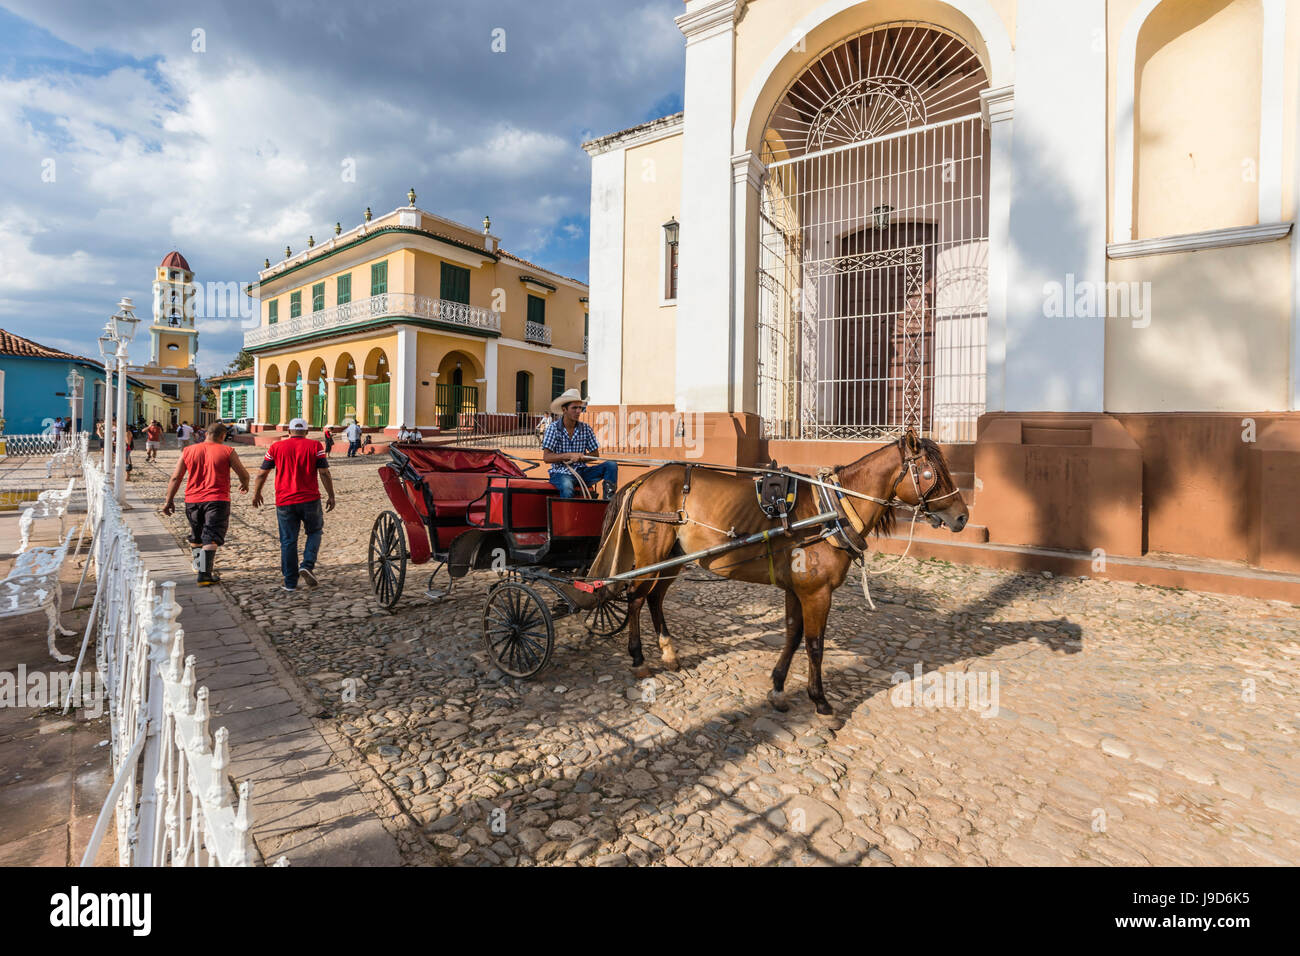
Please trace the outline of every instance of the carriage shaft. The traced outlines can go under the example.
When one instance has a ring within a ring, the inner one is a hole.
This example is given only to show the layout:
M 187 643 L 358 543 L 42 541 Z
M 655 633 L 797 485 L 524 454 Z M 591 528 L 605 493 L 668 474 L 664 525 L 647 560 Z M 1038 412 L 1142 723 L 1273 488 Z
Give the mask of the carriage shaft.
M 659 571 L 682 566 L 693 561 L 718 555 L 744 547 L 787 535 L 796 531 L 825 524 L 838 518 L 837 512 L 829 511 L 791 523 L 788 530 L 780 527 L 754 533 L 742 538 L 724 543 L 705 549 L 618 574 L 604 580 L 609 582 L 634 580 Z

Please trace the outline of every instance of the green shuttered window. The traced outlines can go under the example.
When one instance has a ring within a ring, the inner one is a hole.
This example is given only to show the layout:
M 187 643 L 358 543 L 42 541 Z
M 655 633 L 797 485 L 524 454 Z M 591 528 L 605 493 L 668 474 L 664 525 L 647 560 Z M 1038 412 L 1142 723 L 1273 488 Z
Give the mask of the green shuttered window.
M 387 293 L 387 261 L 371 265 L 371 296 Z
M 470 270 L 443 262 L 441 266 L 441 283 L 440 298 L 448 301 L 465 304 L 470 304 Z
M 342 275 L 337 277 L 336 296 L 337 300 L 337 304 L 341 305 L 350 302 L 351 296 L 350 285 L 351 275 Z

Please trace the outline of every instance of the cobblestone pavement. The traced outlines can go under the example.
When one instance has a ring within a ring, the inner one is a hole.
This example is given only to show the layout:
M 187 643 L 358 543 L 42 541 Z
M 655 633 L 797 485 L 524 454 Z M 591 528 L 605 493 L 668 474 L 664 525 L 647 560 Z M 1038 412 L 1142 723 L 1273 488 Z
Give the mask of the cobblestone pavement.
M 879 610 L 870 612 L 854 579 L 837 593 L 828 631 L 824 678 L 838 721 L 819 720 L 804 692 L 805 658 L 799 654 L 788 681 L 791 713 L 775 714 L 764 700 L 781 636 L 782 598 L 776 589 L 707 579 L 696 569 L 669 594 L 667 616 L 684 669 L 663 671 L 646 615 L 647 660 L 658 669 L 648 685 L 632 678 L 624 635 L 597 640 L 573 618 L 559 623 L 553 663 L 536 680 L 522 684 L 495 673 L 482 650 L 478 621 L 490 574 L 474 574 L 437 606 L 422 597 L 427 569 L 412 568 L 394 614 L 375 610 L 366 582 L 365 549 L 371 521 L 387 505 L 376 472 L 383 459 L 334 459 L 341 506 L 327 520 L 318 591 L 280 594 L 274 515 L 237 501 L 221 566 L 227 591 L 261 628 L 341 732 L 382 777 L 419 829 L 405 843 L 410 862 L 615 865 L 748 864 L 976 865 L 1293 864 L 1300 862 L 1300 761 L 1297 756 L 1300 614 L 1295 606 L 1096 580 L 1050 578 L 927 561 L 878 559 L 871 589 Z M 161 488 L 175 453 L 136 474 Z M 359 682 L 356 703 L 341 701 L 347 680 Z

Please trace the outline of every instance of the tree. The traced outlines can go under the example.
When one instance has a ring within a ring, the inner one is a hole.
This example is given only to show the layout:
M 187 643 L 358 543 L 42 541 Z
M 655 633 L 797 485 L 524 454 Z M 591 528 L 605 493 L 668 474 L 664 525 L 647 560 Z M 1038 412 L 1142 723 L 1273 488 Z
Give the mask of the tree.
M 229 363 L 222 374 L 228 374 L 252 368 L 254 364 L 253 356 L 244 350 L 242 348 L 234 359 Z

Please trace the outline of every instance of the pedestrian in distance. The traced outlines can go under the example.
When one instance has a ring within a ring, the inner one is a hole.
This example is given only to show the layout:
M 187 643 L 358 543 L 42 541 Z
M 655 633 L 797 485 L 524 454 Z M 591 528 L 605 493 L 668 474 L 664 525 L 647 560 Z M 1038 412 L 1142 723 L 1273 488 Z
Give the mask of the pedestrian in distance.
M 263 489 L 269 475 L 275 471 L 275 499 L 281 554 L 282 591 L 294 593 L 300 581 L 309 588 L 317 587 L 318 581 L 314 571 L 323 534 L 323 513 L 335 508 L 335 494 L 326 453 L 321 443 L 307 438 L 308 425 L 303 418 L 295 418 L 289 424 L 289 436 L 274 443 L 268 448 L 254 486 L 253 507 L 260 508 L 263 503 Z M 302 529 L 307 533 L 301 561 L 298 552 L 298 539 Z M 323 511 L 319 485 L 323 485 L 327 495 Z
M 354 420 L 348 424 L 345 430 L 345 437 L 349 444 L 347 455 L 350 458 L 355 458 L 361 446 L 363 435 L 360 425 Z
M 205 430 L 206 441 L 183 448 L 181 458 L 171 476 L 162 513 L 170 516 L 174 511 L 174 497 L 185 479 L 185 513 L 191 529 L 189 540 L 197 584 L 204 587 L 219 583 L 220 578 L 214 571 L 216 552 L 224 543 L 229 523 L 231 503 L 230 490 L 230 472 L 234 471 L 240 482 L 240 494 L 248 494 L 250 475 L 233 449 L 224 443 L 226 427 L 216 422 Z
M 146 449 L 146 462 L 152 462 L 157 460 L 157 455 L 160 448 L 163 429 L 159 421 L 154 421 L 145 429 Z

